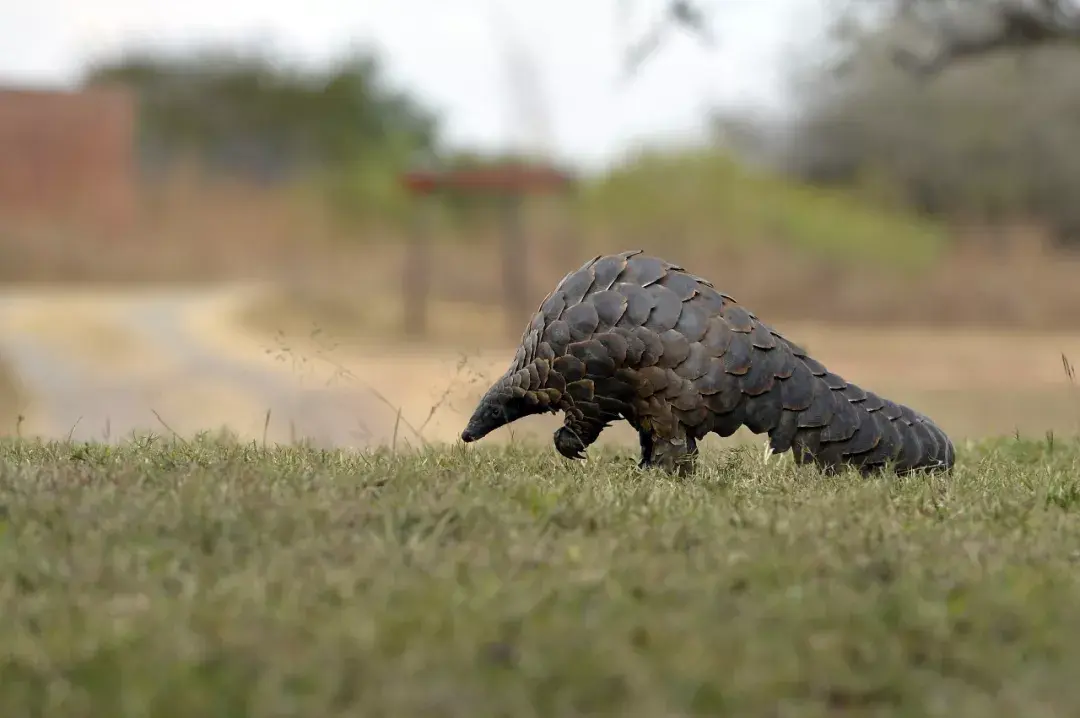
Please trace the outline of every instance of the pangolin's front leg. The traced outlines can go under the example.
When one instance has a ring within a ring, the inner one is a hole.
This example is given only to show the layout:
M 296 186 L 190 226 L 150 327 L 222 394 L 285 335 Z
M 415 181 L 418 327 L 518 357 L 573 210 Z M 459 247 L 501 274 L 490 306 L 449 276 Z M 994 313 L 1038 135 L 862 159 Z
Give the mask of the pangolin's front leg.
M 612 421 L 620 418 L 611 416 L 601 413 L 585 414 L 570 407 L 565 413 L 563 426 L 556 430 L 553 438 L 555 447 L 559 453 L 567 458 L 580 460 L 585 458 L 585 452 L 598 438 L 602 431 L 609 426 Z
M 653 437 L 649 432 L 641 428 L 637 429 L 638 434 L 641 454 L 638 466 L 643 469 L 648 467 L 652 461 L 653 447 Z
M 689 476 L 696 468 L 698 453 L 696 438 L 691 430 L 682 424 L 666 404 L 655 402 L 643 414 L 643 419 L 638 430 L 642 454 L 640 465 L 644 468 L 653 467 L 681 476 Z
M 651 435 L 648 460 L 643 455 L 642 466 L 659 468 L 669 473 L 683 477 L 690 476 L 696 470 L 697 460 L 699 453 L 695 439 L 692 435 L 684 433 L 683 436 L 668 438 Z

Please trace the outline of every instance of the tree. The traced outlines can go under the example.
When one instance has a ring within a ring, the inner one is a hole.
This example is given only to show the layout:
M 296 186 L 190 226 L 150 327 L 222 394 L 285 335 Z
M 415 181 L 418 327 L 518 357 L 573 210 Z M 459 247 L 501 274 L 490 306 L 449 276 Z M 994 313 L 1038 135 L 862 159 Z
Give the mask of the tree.
M 926 213 L 980 220 L 992 225 L 1004 219 L 1039 220 L 1063 242 L 1074 243 L 1080 236 L 1080 210 L 1074 199 L 1080 191 L 1080 99 L 1075 78 L 1080 69 L 1080 54 L 1063 42 L 1031 45 L 1020 55 L 1003 51 L 1009 44 L 987 44 L 963 56 L 954 39 L 941 46 L 953 49 L 918 54 L 912 49 L 919 26 L 901 12 L 915 12 L 894 2 L 886 12 L 850 33 L 843 41 L 843 73 L 825 66 L 807 74 L 799 97 L 801 108 L 787 152 L 788 167 L 803 179 L 867 188 Z M 1003 6 L 958 2 L 947 3 L 970 39 L 1009 15 L 994 15 Z M 934 4 L 918 21 L 929 22 L 944 12 L 945 3 Z M 896 60 L 906 54 L 915 61 Z
M 899 66 L 916 75 L 926 77 L 933 76 L 951 66 L 985 56 L 1005 52 L 1023 51 L 1054 45 L 1071 45 L 1080 48 L 1080 5 L 1073 0 L 952 0 L 892 0 L 894 16 L 899 19 L 909 19 L 936 34 L 936 41 L 929 52 L 919 53 L 907 47 L 898 47 L 893 50 L 893 59 Z
M 853 27 L 864 29 L 867 21 L 874 27 L 903 21 L 918 27 L 920 34 L 929 33 L 937 37 L 929 51 L 917 52 L 910 47 L 911 39 L 892 48 L 892 59 L 902 68 L 921 77 L 936 75 L 949 66 L 990 54 L 1056 45 L 1080 46 L 1080 2 L 1076 0 L 836 0 L 835 28 L 839 34 L 849 36 Z M 716 41 L 703 0 L 666 0 L 665 13 L 645 36 L 632 46 L 627 58 L 627 68 L 634 69 L 658 47 L 671 28 L 686 30 L 708 43 Z M 629 0 L 623 0 L 620 4 L 622 12 L 628 11 Z
M 689 33 L 710 47 L 715 44 L 715 38 L 708 15 L 698 0 L 665 0 L 664 12 L 642 37 L 638 38 L 628 49 L 624 61 L 626 75 L 633 75 L 640 67 L 660 46 L 671 30 L 681 30 Z M 619 0 L 619 11 L 625 15 L 630 10 L 631 0 Z
M 433 149 L 436 139 L 436 117 L 408 95 L 385 86 L 380 65 L 373 56 L 364 53 L 349 55 L 321 70 L 306 71 L 291 67 L 266 53 L 208 45 L 183 55 L 138 50 L 90 67 L 85 83 L 120 83 L 134 88 L 141 103 L 140 132 L 148 161 L 167 163 L 178 154 L 193 154 L 219 172 L 239 173 L 268 180 L 294 176 L 299 172 L 329 173 L 350 172 L 362 165 L 403 164 L 411 153 Z

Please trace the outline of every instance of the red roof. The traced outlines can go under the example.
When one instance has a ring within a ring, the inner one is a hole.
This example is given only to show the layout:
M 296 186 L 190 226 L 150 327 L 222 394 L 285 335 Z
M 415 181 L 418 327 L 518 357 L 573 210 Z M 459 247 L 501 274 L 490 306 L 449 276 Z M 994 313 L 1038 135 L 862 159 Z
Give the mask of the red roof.
M 469 190 L 488 190 L 511 189 L 520 191 L 554 189 L 565 187 L 571 182 L 570 176 L 553 168 L 517 166 L 439 170 L 413 170 L 404 175 L 404 183 L 411 191 L 421 193 L 430 192 L 439 188 L 452 187 Z

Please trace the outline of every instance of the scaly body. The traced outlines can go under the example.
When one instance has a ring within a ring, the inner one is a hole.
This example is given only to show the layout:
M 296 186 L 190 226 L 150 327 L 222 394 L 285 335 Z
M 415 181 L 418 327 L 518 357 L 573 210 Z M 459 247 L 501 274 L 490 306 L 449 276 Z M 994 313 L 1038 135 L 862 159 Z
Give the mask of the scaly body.
M 632 251 L 595 258 L 564 278 L 544 300 L 525 331 L 511 366 L 482 398 L 461 438 L 473 442 L 500 426 L 532 414 L 563 411 L 565 419 L 553 438 L 559 453 L 578 459 L 608 425 L 623 418 L 637 430 L 641 441 L 641 464 L 684 474 L 694 469 L 698 441 L 711 432 L 728 437 L 743 425 L 756 434 L 767 434 L 774 453 L 793 451 L 797 463 L 812 462 L 829 472 L 847 464 L 867 473 L 890 464 L 896 472 L 951 469 L 955 455 L 951 440 L 930 419 L 911 409 L 882 398 L 838 377 L 707 281 L 661 259 Z

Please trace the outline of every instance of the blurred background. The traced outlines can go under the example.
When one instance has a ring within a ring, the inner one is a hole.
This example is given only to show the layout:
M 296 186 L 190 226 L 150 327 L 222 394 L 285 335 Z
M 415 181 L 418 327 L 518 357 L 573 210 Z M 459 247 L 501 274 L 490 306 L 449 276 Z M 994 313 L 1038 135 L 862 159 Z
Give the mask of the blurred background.
M 481 391 L 506 368 L 529 315 L 562 276 L 596 254 L 640 247 L 704 275 L 845 378 L 928 413 L 959 440 L 989 435 L 1076 431 L 1080 410 L 1069 361 L 1080 356 L 1080 13 L 1070 0 L 699 0 L 548 0 L 367 0 L 363 3 L 165 0 L 42 1 L 4 7 L 0 24 L 0 432 L 117 441 L 138 432 L 191 434 L 225 428 L 249 440 L 342 446 L 455 440 Z M 496 437 L 548 436 L 558 418 L 523 421 Z M 626 441 L 630 430 L 618 426 L 603 441 Z

